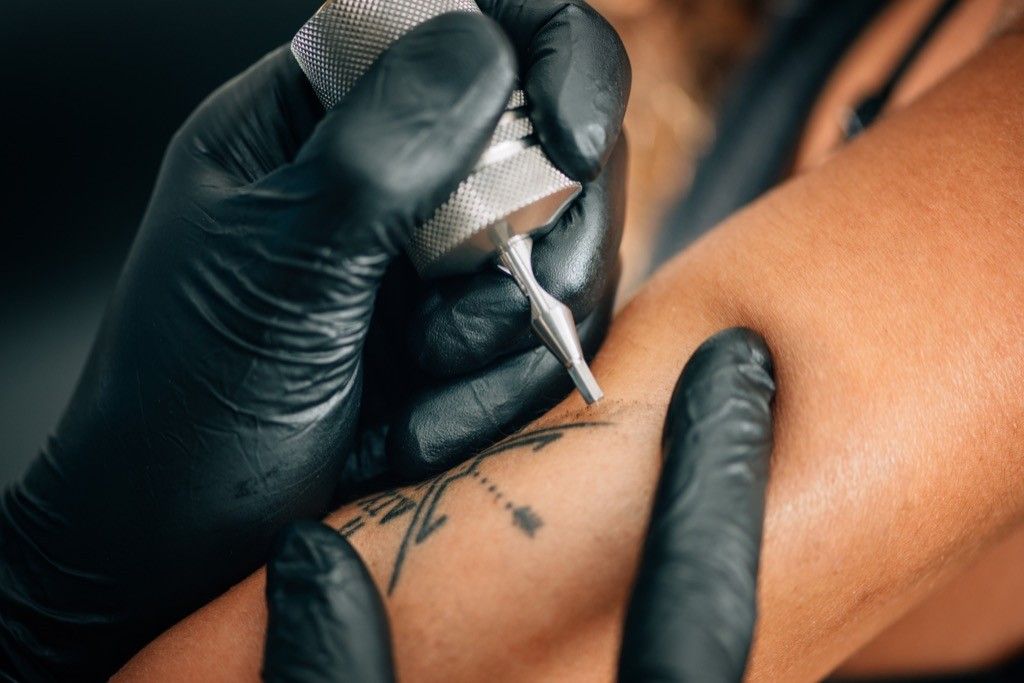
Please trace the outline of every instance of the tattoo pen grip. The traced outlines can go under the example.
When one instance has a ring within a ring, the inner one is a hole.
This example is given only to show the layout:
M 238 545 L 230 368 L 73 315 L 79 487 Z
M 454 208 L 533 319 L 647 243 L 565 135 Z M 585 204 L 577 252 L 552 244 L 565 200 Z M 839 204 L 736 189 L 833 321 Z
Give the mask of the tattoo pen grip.
M 532 271 L 530 237 L 546 233 L 581 190 L 581 186 L 553 165 L 543 150 L 529 118 L 525 93 L 515 90 L 485 152 L 470 175 L 426 223 L 415 230 L 406 250 L 421 276 L 428 279 L 473 272 L 499 261 L 530 301 L 532 327 L 551 352 L 560 359 L 588 404 L 600 399 L 601 392 L 582 355 L 577 331 L 570 310 L 541 288 Z M 481 12 L 473 0 L 330 0 L 299 30 L 292 42 L 292 51 L 325 107 L 330 108 L 340 101 L 383 51 L 404 34 L 430 18 L 452 11 Z M 518 254 L 512 267 L 508 262 L 509 254 Z

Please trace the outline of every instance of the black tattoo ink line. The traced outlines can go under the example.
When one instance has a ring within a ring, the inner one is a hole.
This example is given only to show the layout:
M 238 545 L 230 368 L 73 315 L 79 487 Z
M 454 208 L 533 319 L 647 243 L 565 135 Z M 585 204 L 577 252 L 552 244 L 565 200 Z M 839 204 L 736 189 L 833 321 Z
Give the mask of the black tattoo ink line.
M 348 521 L 337 530 L 343 536 L 347 538 L 364 526 L 364 521 L 362 515 L 358 515 Z
M 446 513 L 436 517 L 438 507 L 451 486 L 459 480 L 478 474 L 480 465 L 489 458 L 514 449 L 531 446 L 534 453 L 561 439 L 566 431 L 589 427 L 609 426 L 609 422 L 585 422 L 545 428 L 514 436 L 483 451 L 453 473 L 440 475 L 431 480 L 424 496 L 419 502 L 395 558 L 387 592 L 390 596 L 398 584 L 413 538 L 416 546 L 424 543 L 448 521 Z M 511 511 L 514 525 L 523 531 L 531 539 L 543 524 L 542 519 L 527 506 L 517 508 L 510 502 L 505 509 Z
M 375 518 L 383 512 L 378 522 L 382 527 L 415 508 L 416 502 L 396 490 L 381 493 L 362 500 L 357 503 L 358 507 L 364 512 L 349 520 L 337 530 L 347 538 L 366 525 L 367 518 Z
M 438 479 L 434 478 L 430 483 L 428 487 L 426 496 L 420 500 L 415 509 L 412 520 L 407 527 L 393 563 L 392 572 L 389 582 L 387 592 L 389 596 L 393 593 L 399 579 L 406 555 L 411 537 L 423 510 L 424 503 L 432 494 L 437 485 Z

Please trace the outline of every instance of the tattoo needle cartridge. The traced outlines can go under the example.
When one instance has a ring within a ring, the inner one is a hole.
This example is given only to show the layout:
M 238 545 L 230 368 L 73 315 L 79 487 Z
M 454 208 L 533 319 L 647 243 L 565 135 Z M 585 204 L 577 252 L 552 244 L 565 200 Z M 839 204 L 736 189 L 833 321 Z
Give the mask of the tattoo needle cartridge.
M 421 276 L 427 279 L 474 272 L 492 263 L 511 276 L 530 303 L 532 330 L 565 367 L 587 404 L 594 403 L 604 396 L 585 360 L 571 310 L 540 286 L 532 269 L 532 239 L 546 233 L 580 192 L 582 186 L 559 171 L 546 156 L 532 127 L 524 91 L 514 90 L 488 146 L 471 174 L 431 218 L 414 232 L 406 251 Z M 453 11 L 481 12 L 473 0 L 330 0 L 297 32 L 290 47 L 325 108 L 330 108 L 340 101 L 383 51 L 412 28 L 440 14 Z

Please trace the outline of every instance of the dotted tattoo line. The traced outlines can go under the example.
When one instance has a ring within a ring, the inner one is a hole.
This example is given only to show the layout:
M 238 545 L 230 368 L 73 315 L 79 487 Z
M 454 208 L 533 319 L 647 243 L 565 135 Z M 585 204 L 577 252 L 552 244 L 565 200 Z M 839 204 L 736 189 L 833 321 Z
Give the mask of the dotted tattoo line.
M 477 470 L 471 470 L 471 477 L 493 497 L 493 502 L 502 506 L 505 511 L 511 513 L 513 525 L 526 535 L 532 538 L 543 525 L 542 519 L 528 506 L 518 506 L 502 492 L 496 484 Z

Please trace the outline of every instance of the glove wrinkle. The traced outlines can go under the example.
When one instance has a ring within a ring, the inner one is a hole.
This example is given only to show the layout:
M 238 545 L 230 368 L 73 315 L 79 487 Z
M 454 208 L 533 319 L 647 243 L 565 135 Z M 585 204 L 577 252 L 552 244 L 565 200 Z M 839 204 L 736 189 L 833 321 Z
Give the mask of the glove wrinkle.
M 653 507 L 650 526 L 628 613 L 620 661 L 621 681 L 741 681 L 756 620 L 756 582 L 764 509 L 764 495 L 772 440 L 771 403 L 775 390 L 769 351 L 756 332 L 735 327 L 714 336 L 698 348 L 682 372 L 669 407 L 663 439 L 665 460 Z

